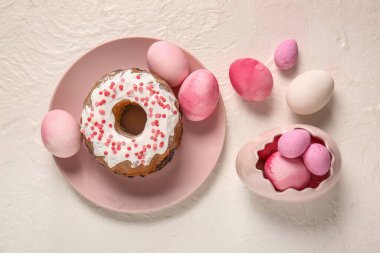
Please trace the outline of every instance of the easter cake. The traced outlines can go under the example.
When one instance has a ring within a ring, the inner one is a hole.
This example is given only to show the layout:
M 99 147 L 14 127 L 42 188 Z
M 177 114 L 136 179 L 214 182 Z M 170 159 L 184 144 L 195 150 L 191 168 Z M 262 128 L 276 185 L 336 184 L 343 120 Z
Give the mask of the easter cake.
M 182 134 L 182 118 L 177 99 L 167 82 L 150 72 L 134 68 L 123 70 L 117 70 L 101 78 L 93 87 L 84 102 L 84 107 L 81 117 L 81 132 L 86 145 L 97 161 L 117 174 L 128 176 L 144 176 L 160 169 L 170 162 L 181 142 Z

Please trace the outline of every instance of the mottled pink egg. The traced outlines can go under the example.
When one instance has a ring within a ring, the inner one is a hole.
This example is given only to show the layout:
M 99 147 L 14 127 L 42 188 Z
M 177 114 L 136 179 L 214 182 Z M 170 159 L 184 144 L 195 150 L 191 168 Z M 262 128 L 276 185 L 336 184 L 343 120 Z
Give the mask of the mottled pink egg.
M 273 78 L 271 73 L 267 67 L 263 64 L 255 59 L 249 58 L 242 58 L 233 62 L 230 67 L 229 72 L 229 77 L 232 85 L 238 94 L 247 100 L 259 101 L 263 100 L 270 95 L 273 87 Z
M 303 129 L 295 129 L 290 131 L 283 134 L 280 138 L 278 144 L 278 150 L 281 154 L 282 155 L 288 158 L 294 158 L 299 156 L 302 155 L 309 145 L 310 143 L 311 137 L 309 132 Z
M 52 110 L 46 114 L 41 124 L 41 134 L 42 140 L 47 150 L 54 155 L 58 157 L 64 158 L 72 156 L 78 152 L 81 146 L 81 135 L 79 125 L 72 115 L 65 111 L 61 110 Z
M 276 48 L 274 56 L 274 61 L 276 65 L 279 69 L 286 70 L 291 68 L 296 64 L 298 55 L 298 47 L 297 42 L 293 39 L 289 39 L 284 41 Z
M 179 86 L 183 81 L 189 74 L 189 64 L 185 55 L 183 51 L 178 47 L 172 43 L 165 41 L 159 41 L 152 44 L 149 48 L 147 54 L 147 63 L 150 71 L 156 74 L 169 83 L 170 86 L 173 87 Z
M 205 119 L 209 117 L 215 109 L 218 103 L 219 97 L 219 89 L 217 80 L 212 73 L 205 69 L 200 69 L 191 73 L 184 81 L 179 91 L 178 97 L 181 109 L 185 117 L 190 120 L 195 121 L 200 121 Z
M 303 160 L 306 167 L 312 174 L 319 176 L 325 175 L 329 170 L 331 165 L 331 155 L 330 153 L 325 146 L 317 143 L 315 143 L 310 145 L 304 153 L 303 156 Z
M 281 191 L 291 188 L 298 190 L 301 190 L 307 187 L 309 184 L 311 176 L 310 172 L 308 171 L 300 157 L 290 159 L 283 156 L 278 152 L 275 152 L 266 160 L 264 168 L 264 174 L 266 178 L 270 180 L 276 190 Z

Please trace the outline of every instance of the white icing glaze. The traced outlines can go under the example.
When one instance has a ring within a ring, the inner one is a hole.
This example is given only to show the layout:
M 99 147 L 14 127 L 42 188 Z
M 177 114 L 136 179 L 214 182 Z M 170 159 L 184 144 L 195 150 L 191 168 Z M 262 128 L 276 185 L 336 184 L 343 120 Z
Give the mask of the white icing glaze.
M 141 164 L 148 165 L 155 154 L 163 154 L 168 148 L 170 136 L 174 136 L 174 131 L 180 117 L 179 113 L 175 105 L 176 99 L 172 93 L 160 88 L 160 85 L 150 73 L 146 72 L 138 73 L 134 73 L 129 69 L 118 73 L 113 77 L 102 82 L 98 87 L 94 89 L 91 95 L 91 107 L 87 106 L 83 109 L 82 114 L 81 131 L 86 138 L 92 142 L 95 156 L 103 156 L 108 166 L 112 168 L 119 163 L 127 160 L 131 162 L 131 167 L 136 167 Z M 121 101 L 126 99 L 139 104 L 145 111 L 147 115 L 147 119 L 145 127 L 142 133 L 134 138 L 130 138 L 120 134 L 114 129 L 115 119 L 112 109 L 114 105 Z

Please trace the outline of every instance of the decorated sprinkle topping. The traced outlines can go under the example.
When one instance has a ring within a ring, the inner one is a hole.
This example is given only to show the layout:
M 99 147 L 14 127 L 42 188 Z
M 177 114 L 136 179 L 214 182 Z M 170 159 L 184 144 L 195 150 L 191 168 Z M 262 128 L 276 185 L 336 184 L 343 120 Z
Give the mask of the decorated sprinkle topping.
M 133 73 L 130 69 L 116 74 L 113 78 L 106 80 L 93 90 L 91 97 L 92 106 L 86 106 L 82 112 L 82 119 L 81 131 L 88 141 L 92 142 L 95 156 L 103 156 L 105 160 L 111 168 L 122 161 L 129 160 L 134 168 L 141 164 L 148 165 L 155 154 L 163 154 L 167 149 L 169 144 L 170 136 L 174 135 L 174 129 L 180 117 L 175 105 L 176 99 L 172 93 L 161 89 L 159 84 L 150 73 L 145 72 L 139 73 Z M 119 134 L 114 128 L 115 120 L 112 110 L 113 106 L 120 101 L 126 99 L 138 103 L 145 111 L 147 115 L 147 120 L 144 131 L 138 136 L 131 138 Z

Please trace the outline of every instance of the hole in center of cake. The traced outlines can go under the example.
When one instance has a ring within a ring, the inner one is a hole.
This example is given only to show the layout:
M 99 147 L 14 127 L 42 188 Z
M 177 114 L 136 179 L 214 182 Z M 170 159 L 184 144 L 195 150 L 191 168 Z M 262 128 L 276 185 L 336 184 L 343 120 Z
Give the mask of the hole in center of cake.
M 126 136 L 132 137 L 141 134 L 144 130 L 147 119 L 147 115 L 144 109 L 138 104 L 134 102 L 127 100 L 123 100 L 115 105 L 113 109 L 114 116 L 116 121 L 115 126 L 117 132 Z
M 123 108 L 121 115 L 120 125 L 122 130 L 129 134 L 134 135 L 138 135 L 143 132 L 147 119 L 147 115 L 145 111 L 140 105 L 133 103 L 131 103 Z

